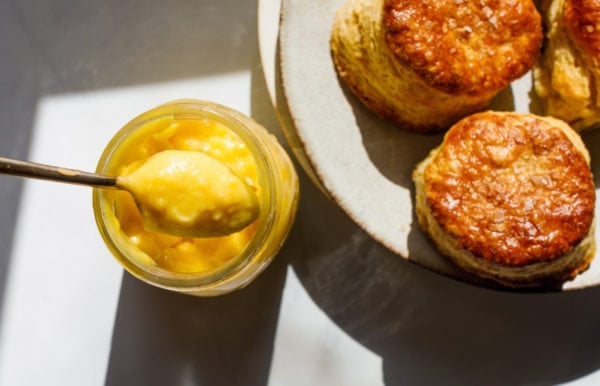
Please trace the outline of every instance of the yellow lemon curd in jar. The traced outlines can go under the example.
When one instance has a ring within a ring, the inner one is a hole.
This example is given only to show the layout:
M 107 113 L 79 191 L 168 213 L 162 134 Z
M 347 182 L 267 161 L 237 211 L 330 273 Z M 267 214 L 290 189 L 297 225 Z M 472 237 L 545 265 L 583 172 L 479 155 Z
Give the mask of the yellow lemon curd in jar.
M 139 129 L 122 143 L 113 156 L 113 161 L 119 166 L 118 175 L 124 179 L 135 175 L 152 158 L 160 153 L 167 154 L 172 151 L 200 152 L 218 163 L 207 162 L 206 166 L 215 165 L 215 173 L 223 172 L 222 166 L 227 168 L 248 186 L 260 197 L 261 190 L 258 181 L 257 167 L 249 150 L 240 138 L 221 123 L 208 118 L 198 119 L 175 119 L 170 116 L 149 122 Z M 218 268 L 242 252 L 257 231 L 255 221 L 236 232 L 224 236 L 195 238 L 168 234 L 149 230 L 156 228 L 144 223 L 144 218 L 140 212 L 132 195 L 126 191 L 117 191 L 115 199 L 115 212 L 121 229 L 136 247 L 145 253 L 161 268 L 178 273 L 199 273 Z M 225 218 L 227 226 L 236 221 L 236 210 L 227 212 L 225 201 L 237 201 L 236 197 L 223 198 L 218 195 L 239 194 L 235 192 L 220 191 L 202 197 L 206 200 L 213 200 L 212 205 L 217 207 L 217 220 Z M 162 182 L 153 179 L 151 170 L 135 183 L 138 191 L 146 186 L 149 192 Z M 170 181 L 165 188 L 171 189 L 176 198 L 177 192 L 177 181 Z M 164 162 L 169 162 L 166 156 L 159 168 L 164 168 Z M 188 185 L 189 181 L 181 180 L 179 184 Z M 160 213 L 167 215 L 168 209 Z M 250 204 L 251 210 L 257 209 Z

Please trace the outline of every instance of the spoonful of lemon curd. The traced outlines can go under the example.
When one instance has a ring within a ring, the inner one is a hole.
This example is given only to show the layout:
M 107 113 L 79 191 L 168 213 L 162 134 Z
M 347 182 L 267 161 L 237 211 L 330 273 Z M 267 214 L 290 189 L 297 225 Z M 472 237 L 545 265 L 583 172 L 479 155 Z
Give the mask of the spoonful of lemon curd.
M 154 154 L 130 174 L 116 177 L 0 157 L 0 174 L 4 174 L 92 186 L 102 188 L 115 188 L 127 191 L 131 194 L 143 218 L 144 228 L 149 231 L 159 232 L 181 237 L 219 237 L 237 232 L 249 225 L 258 217 L 260 210 L 259 200 L 253 188 L 235 174 L 230 168 L 220 161 L 202 152 L 177 150 L 165 150 Z

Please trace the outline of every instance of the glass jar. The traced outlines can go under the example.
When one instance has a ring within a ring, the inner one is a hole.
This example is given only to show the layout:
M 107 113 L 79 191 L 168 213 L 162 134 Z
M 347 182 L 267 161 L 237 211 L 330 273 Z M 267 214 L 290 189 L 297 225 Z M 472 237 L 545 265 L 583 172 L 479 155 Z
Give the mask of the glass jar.
M 283 245 L 293 223 L 298 204 L 299 193 L 298 178 L 292 162 L 275 137 L 251 118 L 230 108 L 210 102 L 195 100 L 182 100 L 168 103 L 141 114 L 125 125 L 113 138 L 105 149 L 98 163 L 96 172 L 108 175 L 119 175 L 129 150 L 133 151 L 139 141 L 159 130 L 161 119 L 186 120 L 209 120 L 217 122 L 239 137 L 249 151 L 256 165 L 257 184 L 260 188 L 260 214 L 254 225 L 255 231 L 242 251 L 218 267 L 200 272 L 175 272 L 160 266 L 151 255 L 141 250 L 123 230 L 116 209 L 119 191 L 114 189 L 93 189 L 93 206 L 96 222 L 105 244 L 124 268 L 135 277 L 149 284 L 177 292 L 201 296 L 211 296 L 220 295 L 244 287 L 266 268 Z

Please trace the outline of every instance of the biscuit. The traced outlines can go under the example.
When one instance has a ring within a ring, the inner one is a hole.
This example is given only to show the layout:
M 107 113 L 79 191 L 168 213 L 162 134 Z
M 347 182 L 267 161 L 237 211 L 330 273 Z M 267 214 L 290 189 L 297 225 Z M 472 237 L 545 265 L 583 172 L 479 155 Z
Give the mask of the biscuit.
M 330 39 L 332 59 L 339 76 L 353 93 L 373 112 L 405 129 L 420 132 L 433 132 L 445 130 L 462 117 L 485 108 L 495 95 L 530 69 L 538 56 L 542 38 L 541 18 L 531 0 L 428 0 L 348 0 L 336 13 Z
M 572 278 L 587 268 L 595 253 L 594 223 L 595 191 L 589 154 L 579 135 L 564 122 L 553 118 L 522 113 L 489 111 L 475 114 L 460 120 L 447 132 L 441 145 L 432 151 L 414 170 L 413 177 L 416 189 L 416 212 L 419 223 L 441 253 L 467 271 L 510 287 L 549 286 Z
M 542 53 L 533 68 L 535 90 L 540 99 L 544 115 L 551 115 L 566 121 L 577 131 L 596 126 L 600 123 L 600 70 L 599 66 L 600 54 L 600 2 L 592 0 L 543 0 L 540 6 L 547 31 Z

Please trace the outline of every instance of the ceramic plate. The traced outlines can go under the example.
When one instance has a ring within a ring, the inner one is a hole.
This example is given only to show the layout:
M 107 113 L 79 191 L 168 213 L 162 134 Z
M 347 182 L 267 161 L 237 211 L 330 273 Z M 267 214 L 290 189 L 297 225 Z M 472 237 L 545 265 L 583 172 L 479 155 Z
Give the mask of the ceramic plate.
M 414 191 L 411 175 L 413 169 L 442 139 L 441 135 L 429 136 L 406 132 L 385 122 L 364 107 L 348 90 L 337 76 L 330 54 L 329 37 L 335 12 L 346 0 L 282 0 L 280 14 L 275 13 L 280 5 L 279 0 L 261 0 L 259 7 L 259 30 L 262 56 L 267 82 L 290 144 L 302 165 L 327 194 L 361 227 L 375 239 L 400 256 L 438 273 L 478 285 L 496 287 L 491 282 L 481 280 L 458 269 L 437 252 L 418 226 L 413 208 Z M 531 99 L 531 75 L 528 73 L 500 94 L 493 102 L 491 109 L 535 112 L 535 103 Z M 561 286 L 562 291 L 597 285 L 600 281 L 600 266 L 597 258 L 588 271 Z M 592 155 L 593 170 L 597 172 L 599 165 L 600 132 L 582 135 Z

